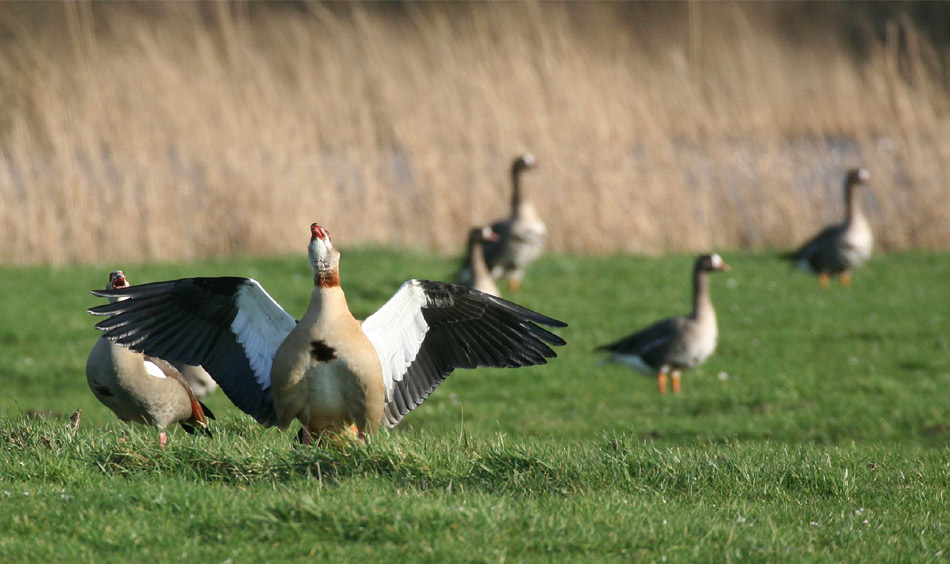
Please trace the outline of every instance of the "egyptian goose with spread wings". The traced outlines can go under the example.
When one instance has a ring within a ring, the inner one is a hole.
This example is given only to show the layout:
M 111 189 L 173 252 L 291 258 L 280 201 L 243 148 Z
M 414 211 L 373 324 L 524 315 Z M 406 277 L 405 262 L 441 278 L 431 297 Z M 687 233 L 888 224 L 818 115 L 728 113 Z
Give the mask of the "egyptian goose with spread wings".
M 163 447 L 167 442 L 166 426 L 178 422 L 189 434 L 198 431 L 210 435 L 207 420 L 215 418 L 209 409 L 197 399 L 182 374 L 167 361 L 138 353 L 117 345 L 104 337 L 100 337 L 88 357 L 86 367 L 87 382 L 97 399 L 109 408 L 124 422 L 130 421 L 155 426 L 160 430 L 159 441 Z M 124 271 L 117 270 L 110 273 L 106 291 L 122 290 L 129 287 Z
M 666 381 L 669 374 L 674 394 L 679 392 L 681 371 L 700 365 L 715 351 L 718 335 L 717 321 L 709 290 L 708 272 L 729 270 L 729 266 L 716 253 L 698 256 L 694 264 L 693 275 L 694 285 L 693 310 L 690 315 L 666 318 L 615 342 L 598 348 L 609 353 L 608 360 L 630 367 L 641 373 L 657 377 L 659 393 L 666 393 Z
M 867 183 L 871 177 L 865 168 L 855 168 L 847 173 L 844 183 L 844 195 L 846 211 L 843 223 L 827 227 L 811 239 L 802 245 L 800 249 L 785 257 L 794 261 L 799 268 L 817 274 L 821 286 L 827 286 L 832 276 L 838 276 L 842 286 L 849 286 L 851 281 L 850 271 L 864 264 L 870 257 L 873 246 L 873 236 L 869 223 L 863 213 L 856 196 L 858 187 Z
M 428 396 L 455 368 L 516 367 L 543 364 L 557 354 L 548 346 L 565 345 L 564 340 L 540 326 L 563 327 L 567 324 L 500 298 L 455 285 L 418 279 L 406 281 L 387 303 L 361 323 L 350 312 L 340 283 L 339 258 L 327 230 L 313 223 L 308 253 L 315 281 L 310 303 L 299 322 L 281 308 L 254 279 L 236 277 L 183 279 L 91 293 L 121 300 L 90 309 L 90 313 L 110 316 L 96 325 L 109 340 L 149 354 L 205 367 L 233 403 L 267 427 L 275 424 L 285 430 L 295 418 L 303 424 L 302 439 L 309 444 L 312 435 L 351 433 L 363 439 L 382 425 L 393 427 Z
M 498 241 L 489 241 L 484 244 L 485 260 L 495 279 L 507 278 L 509 282 L 509 289 L 513 292 L 517 290 L 528 266 L 534 262 L 543 254 L 547 231 L 544 223 L 538 214 L 532 201 L 522 192 L 521 181 L 522 173 L 535 167 L 537 162 L 531 154 L 524 154 L 515 159 L 511 168 L 512 193 L 510 217 L 491 224 L 492 230 L 498 234 Z

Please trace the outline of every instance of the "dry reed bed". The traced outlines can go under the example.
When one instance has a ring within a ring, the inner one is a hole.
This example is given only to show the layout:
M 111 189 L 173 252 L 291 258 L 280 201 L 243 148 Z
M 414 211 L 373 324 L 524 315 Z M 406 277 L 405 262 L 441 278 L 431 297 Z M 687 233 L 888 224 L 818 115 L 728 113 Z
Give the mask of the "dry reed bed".
M 831 5 L 810 10 L 778 4 L 704 4 L 528 3 L 363 5 L 79 4 L 8 5 L 0 13 L 0 253 L 0 261 L 19 263 L 190 259 L 223 254 L 299 252 L 314 219 L 328 226 L 340 245 L 393 244 L 456 252 L 468 225 L 504 214 L 508 195 L 507 165 L 516 153 L 530 149 L 542 164 L 524 180 L 551 228 L 552 250 L 597 253 L 791 246 L 841 213 L 840 178 L 845 167 L 868 166 L 876 181 L 865 202 L 884 248 L 950 246 L 950 106 L 943 70 L 950 58 L 925 40 L 908 19 L 895 16 L 882 40 L 870 38 L 862 57 L 842 39 L 842 18 Z

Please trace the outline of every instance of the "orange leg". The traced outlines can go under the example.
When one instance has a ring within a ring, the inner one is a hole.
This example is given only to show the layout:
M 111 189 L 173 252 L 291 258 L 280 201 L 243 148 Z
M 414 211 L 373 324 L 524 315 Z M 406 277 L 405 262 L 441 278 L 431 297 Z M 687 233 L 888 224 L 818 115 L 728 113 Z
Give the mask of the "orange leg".
M 671 387 L 674 394 L 680 393 L 680 389 L 681 373 L 678 371 L 673 371 L 670 376 L 671 376 Z
M 513 278 L 509 278 L 509 289 L 511 293 L 513 293 L 517 292 L 517 291 L 520 286 L 520 279 L 512 277 Z
M 846 271 L 840 275 L 839 281 L 842 287 L 850 287 L 851 283 L 851 277 L 850 273 Z
M 354 422 L 347 429 L 347 438 L 353 438 L 358 440 L 365 444 L 367 442 L 365 433 L 361 432 L 358 427 Z
M 664 371 L 657 374 L 657 382 L 658 390 L 660 394 L 665 394 L 667 385 L 667 375 Z
M 352 444 L 354 440 L 358 440 L 365 444 L 367 441 L 365 433 L 361 432 L 355 423 L 348 426 L 341 428 L 323 428 L 316 432 L 312 431 L 309 426 L 302 426 L 298 434 L 298 439 L 302 444 L 310 446 L 321 446 L 327 444 L 326 441 L 338 447 L 342 447 Z
M 830 276 L 826 273 L 821 273 L 818 278 L 820 287 L 824 288 L 828 287 L 830 279 Z

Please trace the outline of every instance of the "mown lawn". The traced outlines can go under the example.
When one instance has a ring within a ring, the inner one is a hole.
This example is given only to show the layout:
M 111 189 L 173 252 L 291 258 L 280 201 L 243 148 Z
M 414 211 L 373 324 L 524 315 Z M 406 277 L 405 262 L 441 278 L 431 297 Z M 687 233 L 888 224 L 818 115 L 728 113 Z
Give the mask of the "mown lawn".
M 200 263 L 56 268 L 0 268 L 0 377 L 5 392 L 0 398 L 0 559 L 15 561 L 191 560 L 249 562 L 274 560 L 513 561 L 928 561 L 946 559 L 950 549 L 950 285 L 950 254 L 921 252 L 879 254 L 855 276 L 854 287 L 819 289 L 814 278 L 793 272 L 772 254 L 723 253 L 734 270 L 713 276 L 712 287 L 720 325 L 720 350 L 705 366 L 684 375 L 682 395 L 659 396 L 651 379 L 602 363 L 592 349 L 659 317 L 689 310 L 691 256 L 635 257 L 549 256 L 533 269 L 515 300 L 571 324 L 559 332 L 569 343 L 549 365 L 527 369 L 456 372 L 394 432 L 383 432 L 363 449 L 308 449 L 292 445 L 293 434 L 259 428 L 218 393 L 206 401 L 218 416 L 211 441 L 173 431 L 168 448 L 159 449 L 154 431 L 136 427 L 124 443 L 118 439 L 127 428 L 95 400 L 85 383 L 84 360 L 98 334 L 85 308 L 102 302 L 85 291 L 103 286 L 110 270 L 123 267 L 133 283 L 191 275 L 251 275 L 294 316 L 303 312 L 311 285 L 304 251 L 299 256 Z M 343 250 L 343 283 L 355 314 L 369 315 L 408 277 L 447 278 L 455 262 L 429 254 L 379 249 Z M 74 436 L 67 428 L 68 414 L 82 408 L 82 423 Z

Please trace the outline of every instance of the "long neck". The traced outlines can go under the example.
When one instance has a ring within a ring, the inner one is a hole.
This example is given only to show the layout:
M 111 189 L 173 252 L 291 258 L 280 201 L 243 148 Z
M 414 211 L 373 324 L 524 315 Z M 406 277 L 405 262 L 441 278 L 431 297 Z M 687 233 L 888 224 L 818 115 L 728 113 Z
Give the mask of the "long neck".
M 314 323 L 328 315 L 343 312 L 349 313 L 345 296 L 339 282 L 339 270 L 334 270 L 328 273 L 321 273 L 315 277 L 315 282 L 308 307 L 301 321 L 307 320 Z
M 698 268 L 694 270 L 694 286 L 693 309 L 691 317 L 694 319 L 700 319 L 710 315 L 715 315 L 709 290 L 709 281 L 707 272 Z
M 856 184 L 850 181 L 845 187 L 846 209 L 846 215 L 845 220 L 846 224 L 849 224 L 857 218 L 862 217 L 862 213 L 858 202 Z
M 520 181 L 522 169 L 519 167 L 514 167 L 511 172 L 512 180 L 512 196 L 511 205 L 513 213 L 515 213 L 519 210 L 522 201 Z
M 472 272 L 472 279 L 473 283 L 478 280 L 484 277 L 490 277 L 490 273 L 487 267 L 484 255 L 483 245 L 481 240 L 475 239 L 470 244 L 469 251 L 468 264 Z
M 317 289 L 321 287 L 325 288 L 340 287 L 340 281 L 339 270 L 336 269 L 328 272 L 322 271 L 319 273 L 314 275 L 314 285 Z

